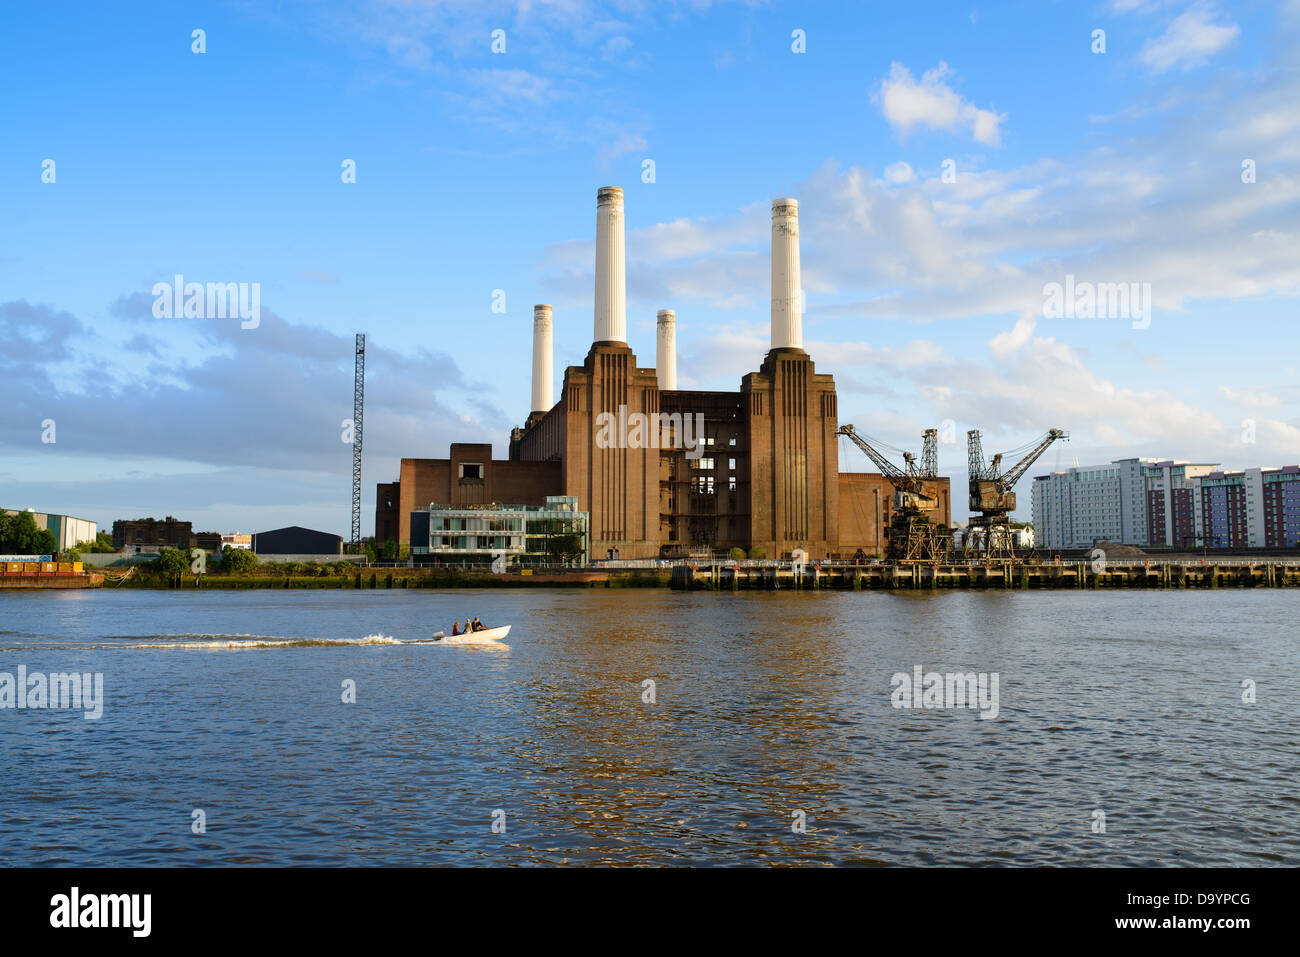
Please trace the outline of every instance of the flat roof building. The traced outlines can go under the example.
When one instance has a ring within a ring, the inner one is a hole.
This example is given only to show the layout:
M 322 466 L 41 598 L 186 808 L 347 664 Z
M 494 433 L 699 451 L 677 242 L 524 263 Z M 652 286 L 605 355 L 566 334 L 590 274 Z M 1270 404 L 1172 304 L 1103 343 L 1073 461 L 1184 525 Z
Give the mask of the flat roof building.
M 1135 546 L 1177 549 L 1208 548 L 1293 548 L 1300 542 L 1300 466 L 1260 467 L 1224 471 L 1216 464 L 1152 458 L 1128 458 L 1101 466 L 1081 467 L 1034 477 L 1032 513 L 1040 547 L 1086 548 L 1104 540 Z
M 113 525 L 113 546 L 116 551 L 131 554 L 160 552 L 163 548 L 190 549 L 193 534 L 191 522 L 179 520 L 167 515 L 163 520 L 148 518 L 132 520 L 116 520 Z
M 508 505 L 496 504 L 453 506 L 433 504 L 410 515 L 412 561 L 418 564 L 500 561 L 503 568 L 511 565 L 576 563 L 585 564 L 589 557 L 589 515 L 579 511 L 577 498 L 568 496 L 547 496 L 543 505 Z

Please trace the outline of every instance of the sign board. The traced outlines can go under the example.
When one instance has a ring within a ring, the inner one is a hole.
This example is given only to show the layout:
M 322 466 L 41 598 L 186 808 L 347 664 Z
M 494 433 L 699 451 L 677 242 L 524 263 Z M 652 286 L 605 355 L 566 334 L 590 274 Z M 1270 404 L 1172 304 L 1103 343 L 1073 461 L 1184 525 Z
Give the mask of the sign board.
M 52 555 L 0 555 L 0 562 L 48 562 L 52 561 Z

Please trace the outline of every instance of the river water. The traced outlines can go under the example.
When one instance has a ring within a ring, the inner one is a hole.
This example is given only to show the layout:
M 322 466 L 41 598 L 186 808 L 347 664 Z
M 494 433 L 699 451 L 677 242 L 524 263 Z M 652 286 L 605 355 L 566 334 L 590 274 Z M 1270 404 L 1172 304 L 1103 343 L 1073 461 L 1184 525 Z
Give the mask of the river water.
M 1280 589 L 1193 592 L 677 593 L 664 590 L 508 589 L 445 591 L 0 592 L 0 673 L 103 673 L 102 717 L 72 709 L 0 708 L 0 863 L 7 865 L 821 864 L 992 865 L 1293 865 L 1300 863 L 1298 594 Z M 894 673 L 971 672 L 997 676 L 997 709 L 895 707 Z M 422 640 L 471 614 L 513 628 L 503 647 L 439 646 Z

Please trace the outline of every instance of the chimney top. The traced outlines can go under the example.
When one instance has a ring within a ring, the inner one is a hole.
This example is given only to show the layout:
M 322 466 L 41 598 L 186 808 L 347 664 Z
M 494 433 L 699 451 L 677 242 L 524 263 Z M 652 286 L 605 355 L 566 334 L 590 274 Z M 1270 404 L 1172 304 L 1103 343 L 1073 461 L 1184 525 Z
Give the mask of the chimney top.
M 623 203 L 623 189 L 619 187 L 601 187 L 598 191 L 598 205 L 614 205 L 621 206 Z

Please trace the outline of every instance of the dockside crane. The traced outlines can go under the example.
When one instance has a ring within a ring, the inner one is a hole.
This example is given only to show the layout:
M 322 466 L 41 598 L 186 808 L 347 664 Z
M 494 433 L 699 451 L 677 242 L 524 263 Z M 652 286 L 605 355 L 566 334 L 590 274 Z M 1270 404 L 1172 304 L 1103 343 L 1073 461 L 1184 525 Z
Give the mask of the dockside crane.
M 987 561 L 1014 562 L 1018 560 L 1008 516 L 1016 507 L 1015 484 L 1041 455 L 1056 441 L 1068 439 L 1068 432 L 1053 428 L 1028 445 L 1005 453 L 997 453 L 986 463 L 983 453 L 980 430 L 968 431 L 969 507 L 971 514 L 964 550 L 968 556 L 977 555 Z M 1019 461 L 1004 472 L 1001 466 L 1004 455 L 1014 455 L 1025 452 Z
M 929 429 L 924 431 L 921 466 L 917 465 L 911 452 L 903 452 L 904 467 L 900 468 L 857 433 L 852 424 L 844 424 L 837 433 L 848 437 L 875 465 L 895 489 L 889 530 L 888 557 L 902 563 L 926 563 L 946 560 L 951 542 L 947 527 L 936 524 L 929 515 L 939 507 L 938 497 L 927 482 L 937 478 L 937 429 Z

